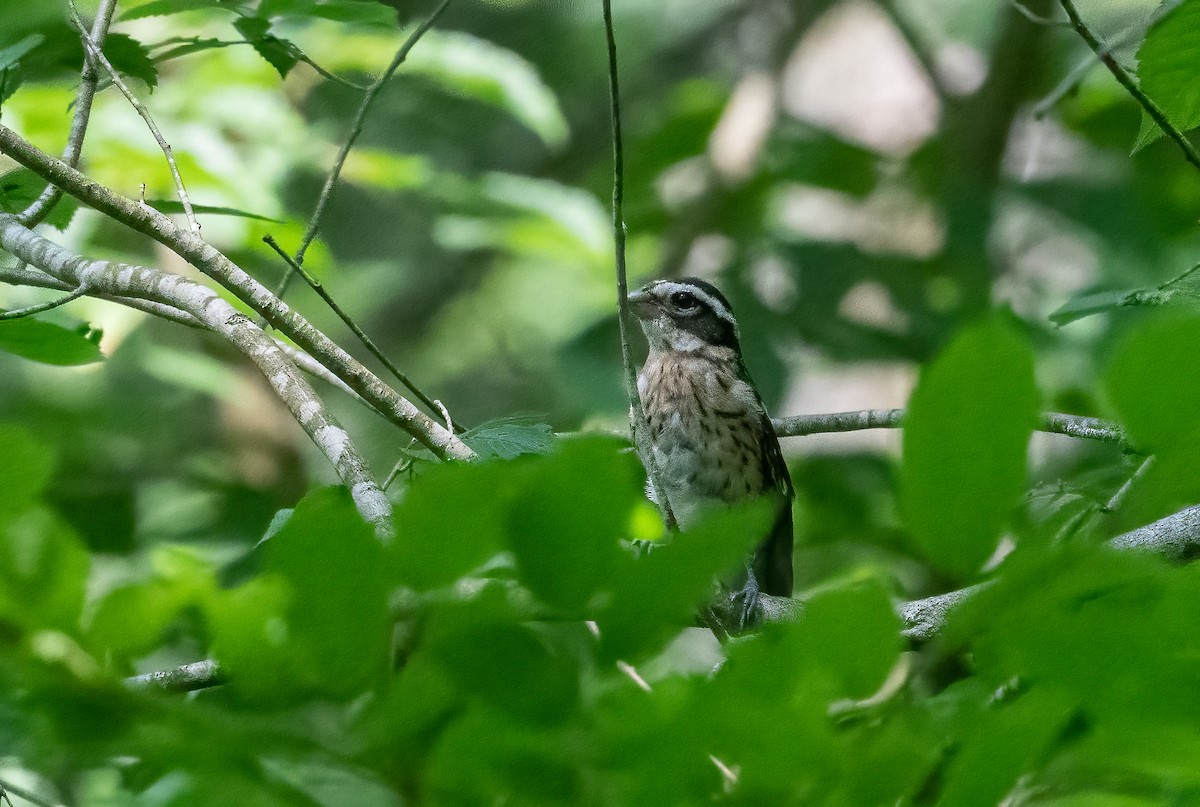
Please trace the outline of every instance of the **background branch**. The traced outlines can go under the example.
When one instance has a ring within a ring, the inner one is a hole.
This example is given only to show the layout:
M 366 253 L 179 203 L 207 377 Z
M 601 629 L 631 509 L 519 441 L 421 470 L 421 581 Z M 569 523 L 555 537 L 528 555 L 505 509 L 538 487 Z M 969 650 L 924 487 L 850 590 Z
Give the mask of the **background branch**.
M 618 318 L 625 385 L 630 411 L 631 431 L 635 445 L 647 471 L 651 488 L 667 529 L 675 529 L 676 520 L 664 488 L 659 482 L 659 474 L 652 447 L 646 418 L 640 398 L 630 340 L 631 318 L 628 302 L 628 286 L 626 260 L 626 228 L 623 215 L 624 169 L 617 53 L 610 0 L 602 0 L 607 41 L 608 67 L 610 91 L 613 158 L 612 220 L 613 227 L 618 298 Z

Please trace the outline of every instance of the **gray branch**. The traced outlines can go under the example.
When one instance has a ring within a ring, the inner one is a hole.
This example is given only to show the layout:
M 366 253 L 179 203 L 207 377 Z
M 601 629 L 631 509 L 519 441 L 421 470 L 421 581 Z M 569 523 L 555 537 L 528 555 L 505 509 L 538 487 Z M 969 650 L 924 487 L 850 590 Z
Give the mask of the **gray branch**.
M 475 453 L 455 435 L 423 412 L 376 376 L 323 333 L 294 311 L 227 257 L 196 234 L 177 227 L 171 219 L 150 207 L 120 196 L 90 179 L 70 166 L 38 150 L 6 126 L 0 123 L 0 151 L 73 196 L 108 216 L 161 243 L 228 290 L 260 314 L 364 398 L 377 410 L 440 458 L 469 460 L 475 458 Z
M 126 679 L 127 684 L 135 688 L 155 689 L 175 693 L 190 692 L 222 684 L 226 679 L 224 672 L 215 660 L 203 660 L 171 669 L 136 676 Z
M 872 409 L 828 414 L 804 415 L 772 419 L 778 437 L 806 436 L 821 433 L 837 433 L 871 429 L 902 428 L 905 409 Z M 1057 413 L 1043 413 L 1036 429 L 1045 432 L 1117 444 L 1128 448 L 1124 431 L 1119 425 L 1096 418 Z
M 212 289 L 185 278 L 144 267 L 106 261 L 89 260 L 73 254 L 22 226 L 16 216 L 0 214 L 0 246 L 20 259 L 73 287 L 126 296 L 135 296 L 179 309 L 236 346 L 258 367 L 305 432 L 328 459 L 348 488 L 362 517 L 384 538 L 391 535 L 390 502 L 369 474 L 366 465 L 346 431 L 336 421 L 288 357 L 269 336 Z

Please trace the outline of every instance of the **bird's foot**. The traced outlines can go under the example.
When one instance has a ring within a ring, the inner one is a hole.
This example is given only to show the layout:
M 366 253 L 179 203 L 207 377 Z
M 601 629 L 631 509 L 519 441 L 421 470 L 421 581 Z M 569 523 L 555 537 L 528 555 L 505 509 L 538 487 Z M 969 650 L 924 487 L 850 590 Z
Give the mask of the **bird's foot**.
M 744 632 L 756 626 L 759 621 L 760 591 L 758 583 L 753 574 L 750 574 L 742 588 L 730 594 L 730 601 L 740 606 L 737 615 L 737 632 Z

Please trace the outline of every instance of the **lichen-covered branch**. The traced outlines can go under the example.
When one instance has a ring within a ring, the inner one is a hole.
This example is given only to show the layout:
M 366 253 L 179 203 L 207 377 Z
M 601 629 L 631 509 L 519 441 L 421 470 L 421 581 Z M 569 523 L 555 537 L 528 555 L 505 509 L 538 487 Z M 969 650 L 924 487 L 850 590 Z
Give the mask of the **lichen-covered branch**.
M 391 535 L 390 503 L 370 475 L 364 461 L 346 432 L 335 420 L 284 351 L 246 316 L 208 287 L 185 278 L 145 267 L 79 257 L 22 226 L 16 216 L 0 214 L 0 247 L 24 261 L 71 286 L 97 292 L 139 297 L 184 311 L 212 331 L 226 338 L 255 363 L 306 433 L 328 459 L 349 489 L 359 512 L 384 538 Z
M 38 150 L 6 126 L 0 123 L 0 152 L 12 158 L 43 178 L 108 216 L 158 241 L 227 289 L 260 314 L 364 398 L 375 408 L 439 457 L 445 459 L 474 459 L 474 452 L 456 436 L 390 387 L 221 252 L 194 233 L 178 228 L 171 219 L 150 207 L 120 196 L 66 164 Z

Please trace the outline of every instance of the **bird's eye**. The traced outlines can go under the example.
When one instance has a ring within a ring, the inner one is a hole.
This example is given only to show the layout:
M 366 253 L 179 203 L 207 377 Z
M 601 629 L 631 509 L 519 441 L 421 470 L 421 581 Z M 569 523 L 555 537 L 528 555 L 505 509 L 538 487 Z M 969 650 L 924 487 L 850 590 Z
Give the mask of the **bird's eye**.
M 671 294 L 670 299 L 672 305 L 681 310 L 689 310 L 695 308 L 698 304 L 697 298 L 691 293 L 682 291 L 678 291 Z

